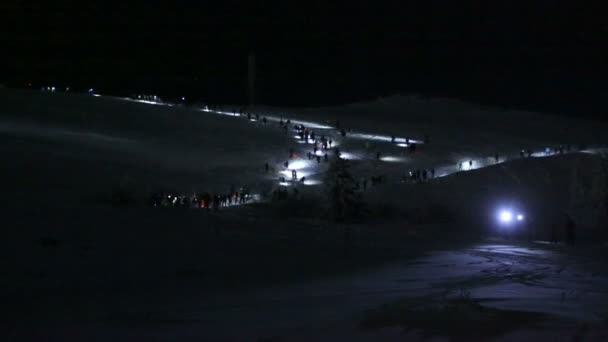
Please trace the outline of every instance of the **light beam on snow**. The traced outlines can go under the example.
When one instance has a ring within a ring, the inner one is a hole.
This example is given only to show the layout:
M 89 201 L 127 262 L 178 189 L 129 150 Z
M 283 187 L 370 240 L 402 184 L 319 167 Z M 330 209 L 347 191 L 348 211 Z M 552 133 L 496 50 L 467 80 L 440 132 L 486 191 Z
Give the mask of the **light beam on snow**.
M 296 120 L 291 120 L 291 123 L 297 125 L 303 125 L 306 127 L 304 128 L 313 129 L 332 129 L 333 127 L 317 123 L 313 122 Z
M 306 161 L 302 160 L 298 160 L 291 162 L 289 165 L 289 169 L 294 170 L 300 170 L 308 166 Z
M 406 148 L 410 146 L 409 145 L 405 143 L 398 143 L 397 146 Z
M 352 153 L 348 152 L 341 152 L 340 154 L 341 158 L 348 160 L 356 160 L 360 159 L 359 156 L 356 155 Z
M 406 159 L 402 157 L 388 156 L 381 156 L 380 159 L 381 161 L 388 162 L 404 162 L 405 160 Z
M 319 185 L 323 183 L 319 180 L 305 180 L 304 183 L 304 185 L 309 186 Z
M 287 179 L 291 180 L 292 178 L 292 169 L 288 169 L 290 170 L 283 170 L 279 172 L 285 179 Z M 302 178 L 303 177 L 307 177 L 312 173 L 304 171 L 300 171 L 296 170 L 297 174 L 297 176 L 296 174 L 298 180 Z
M 466 160 L 461 162 L 463 172 L 464 171 L 472 170 L 479 167 L 477 164 L 477 162 L 473 160 L 471 166 L 469 163 L 470 160 Z
M 306 178 L 312 175 L 311 171 L 296 170 L 297 174 L 295 175 L 298 177 L 296 177 L 298 181 L 303 177 L 307 177 Z M 292 180 L 292 170 L 290 169 L 288 170 L 283 170 L 279 172 L 286 180 Z
M 530 155 L 533 157 L 544 157 L 550 155 L 548 154 L 544 151 L 539 151 L 541 152 L 534 152 Z M 525 154 L 527 157 L 527 152 Z
M 176 106 L 174 104 L 158 102 L 154 101 L 140 99 L 124 98 L 123 99 L 128 101 L 140 103 L 147 104 L 162 106 L 167 106 L 172 107 Z M 100 96 L 102 95 L 96 94 L 91 94 L 94 96 Z
M 388 136 L 381 135 L 377 135 L 361 133 L 351 132 L 352 133 L 347 133 L 347 137 L 355 138 L 356 139 L 371 140 L 387 142 L 392 142 L 392 137 Z M 406 138 L 395 138 L 395 142 L 398 143 L 406 143 Z M 419 140 L 413 139 L 409 139 L 409 143 L 411 143 L 422 144 L 423 142 Z

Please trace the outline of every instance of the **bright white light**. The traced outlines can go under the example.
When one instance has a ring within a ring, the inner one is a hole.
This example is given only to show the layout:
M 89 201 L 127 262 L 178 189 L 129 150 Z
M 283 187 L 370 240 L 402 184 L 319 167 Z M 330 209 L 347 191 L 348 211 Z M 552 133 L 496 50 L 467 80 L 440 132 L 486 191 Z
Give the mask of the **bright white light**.
M 499 217 L 500 221 L 504 223 L 508 223 L 512 221 L 513 217 L 513 215 L 510 211 L 504 210 L 500 212 Z
M 410 145 L 403 143 L 398 143 L 397 146 L 406 148 L 407 147 Z
M 181 100 L 184 101 L 185 101 L 185 97 L 181 97 Z
M 53 86 L 52 88 L 51 86 L 51 91 L 54 92 L 56 88 Z
M 91 94 L 95 97 L 99 97 L 102 95 L 98 94 Z
M 523 221 L 524 220 L 524 216 L 522 214 L 518 214 L 517 216 L 517 220 L 519 221 Z
M 290 183 L 286 182 L 279 182 L 280 187 L 281 186 L 285 186 L 286 187 L 291 185 Z

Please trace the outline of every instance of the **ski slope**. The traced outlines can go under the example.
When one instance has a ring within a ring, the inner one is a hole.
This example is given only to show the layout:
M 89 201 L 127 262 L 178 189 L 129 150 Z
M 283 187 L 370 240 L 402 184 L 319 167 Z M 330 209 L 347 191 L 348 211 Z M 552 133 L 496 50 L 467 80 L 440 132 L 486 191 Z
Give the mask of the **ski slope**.
M 352 159 L 354 175 L 361 180 L 383 175 L 391 184 L 400 183 L 410 170 L 434 169 L 436 178 L 493 165 L 497 154 L 499 163 L 520 158 L 521 149 L 532 150 L 534 157 L 546 156 L 545 149 L 570 146 L 573 152 L 582 143 L 593 143 L 602 147 L 606 139 L 601 125 L 542 115 L 481 108 L 450 100 L 441 101 L 414 97 L 397 97 L 384 99 L 376 103 L 357 104 L 340 107 L 288 111 L 269 108 L 255 109 L 250 113 L 259 115 L 260 121 L 249 120 L 229 107 L 214 112 L 203 106 L 184 107 L 146 101 L 110 97 L 4 90 L 2 94 L 3 109 L 0 115 L 0 128 L 6 152 L 31 153 L 36 150 L 22 143 L 13 149 L 11 138 L 17 138 L 32 142 L 48 160 L 38 165 L 68 164 L 76 158 L 97 159 L 102 165 L 93 167 L 93 163 L 63 168 L 93 177 L 106 188 L 125 182 L 135 183 L 140 194 L 155 191 L 226 191 L 232 187 L 248 186 L 258 193 L 267 194 L 279 184 L 301 186 L 321 186 L 327 165 L 307 159 L 307 153 L 312 151 L 312 141 L 300 141 L 295 135 L 294 125 L 303 125 L 319 136 L 334 140 L 334 148 L 317 154 L 331 156 L 337 146 L 345 159 Z M 290 180 L 292 170 L 297 170 L 298 178 L 307 177 L 303 184 L 278 181 L 282 177 Z M 334 126 L 337 119 L 348 132 L 344 138 Z M 284 131 L 278 121 L 291 119 L 290 131 Z M 419 145 L 415 153 L 409 151 L 406 141 Z M 264 173 L 264 163 L 269 163 L 272 172 Z M 83 190 L 92 185 L 87 182 L 77 186 Z M 296 158 L 289 158 L 289 149 L 295 150 Z M 290 162 L 291 167 L 283 168 L 284 161 Z M 18 173 L 21 165 L 14 165 L 14 172 Z M 70 177 L 75 182 L 86 177 Z M 58 148 L 50 148 L 49 143 L 56 144 Z M 430 143 L 424 144 L 425 134 Z M 83 165 L 87 170 L 76 170 Z
M 479 107 L 453 100 L 394 97 L 373 102 L 326 108 L 289 109 L 260 107 L 251 110 L 252 120 L 228 105 L 214 111 L 202 104 L 189 107 L 123 98 L 1 89 L 0 94 L 0 147 L 4 160 L 0 180 L 8 196 L 1 196 L 6 224 L 0 250 L 7 254 L 1 265 L 8 281 L 2 291 L 10 318 L 2 328 L 15 340 L 39 340 L 50 336 L 62 340 L 131 340 L 138 338 L 165 340 L 332 340 L 346 336 L 354 340 L 401 340 L 404 327 L 393 319 L 384 319 L 371 330 L 362 329 L 363 323 L 389 306 L 422 298 L 439 303 L 465 289 L 472 300 L 498 310 L 541 313 L 550 316 L 540 327 L 513 326 L 496 340 L 546 339 L 572 335 L 585 323 L 590 337 L 602 333 L 601 325 L 606 316 L 605 271 L 600 261 L 608 254 L 602 247 L 587 252 L 542 244 L 480 243 L 471 237 L 486 229 L 494 229 L 495 209 L 512 201 L 525 208 L 529 224 L 541 230 L 567 210 L 585 227 L 593 227 L 591 207 L 599 185 L 599 162 L 595 154 L 574 152 L 580 143 L 599 148 L 608 144 L 605 125 L 538 114 Z M 343 227 L 312 217 L 287 217 L 253 206 L 207 214 L 190 210 L 157 210 L 143 207 L 113 208 L 104 199 L 117 188 L 127 188 L 143 199 L 156 190 L 187 194 L 200 191 L 226 192 L 232 187 L 248 186 L 256 194 L 267 195 L 276 188 L 298 189 L 305 194 L 320 195 L 328 163 L 307 160 L 313 144 L 297 138 L 293 126 L 299 124 L 331 139 L 352 165 L 352 174 L 360 180 L 383 175 L 386 181 L 365 191 L 365 199 L 372 205 L 388 203 L 396 210 L 385 218 L 356 227 L 356 256 L 343 260 Z M 410 170 L 435 168 L 437 178 L 416 184 L 404 183 L 401 178 Z M 456 212 L 448 222 L 436 221 L 430 208 L 438 205 Z M 389 260 L 392 264 L 343 275 L 344 268 L 380 264 Z M 544 153 L 545 148 L 571 144 L 571 154 Z M 424 338 L 424 326 L 414 326 L 406 338 Z M 580 235 L 583 244 L 598 238 L 591 229 Z M 248 289 L 251 280 L 251 290 L 232 292 L 223 287 L 240 285 Z M 411 250 L 423 250 L 427 255 L 398 257 Z M 531 149 L 532 158 L 520 158 L 520 149 Z M 305 182 L 289 181 L 293 169 Z M 289 119 L 292 125 L 286 132 L 278 122 Z M 336 128 L 336 119 L 347 131 L 344 138 Z M 446 240 L 439 252 L 432 240 Z M 417 143 L 416 152 L 410 152 L 406 142 Z

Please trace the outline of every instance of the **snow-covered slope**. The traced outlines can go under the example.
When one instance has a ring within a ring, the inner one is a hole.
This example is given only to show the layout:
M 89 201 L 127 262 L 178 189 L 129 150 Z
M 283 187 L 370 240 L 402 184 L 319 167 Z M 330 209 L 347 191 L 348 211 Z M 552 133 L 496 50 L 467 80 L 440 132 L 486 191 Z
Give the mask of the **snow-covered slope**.
M 71 205 L 107 192 L 125 182 L 136 189 L 140 195 L 154 191 L 167 190 L 184 192 L 199 191 L 229 191 L 231 186 L 264 187 L 263 164 L 275 158 L 277 149 L 284 148 L 288 139 L 278 130 L 263 130 L 258 126 L 217 116 L 205 115 L 198 111 L 186 108 L 176 108 L 135 103 L 113 98 L 54 93 L 50 94 L 25 91 L 3 90 L 0 94 L 0 145 L 5 163 L 2 169 L 3 187 L 13 194 L 11 201 L 21 198 L 28 203 L 33 195 L 51 205 L 71 199 Z
M 135 102 L 117 98 L 55 93 L 49 94 L 27 91 L 3 90 L 0 94 L 0 137 L 5 158 L 11 161 L 2 171 L 2 179 L 7 180 L 5 187 L 15 194 L 10 200 L 22 199 L 26 203 L 34 193 L 41 198 L 58 198 L 61 193 L 66 195 L 60 202 L 79 203 L 126 184 L 135 189 L 142 198 L 153 191 L 174 190 L 184 193 L 196 191 L 227 191 L 232 187 L 249 186 L 256 192 L 266 193 L 278 186 L 280 177 L 291 179 L 291 170 L 297 170 L 298 177 L 307 176 L 306 186 L 321 187 L 326 165 L 307 158 L 306 153 L 312 151 L 312 143 L 294 139 L 294 132 L 277 125 L 280 119 L 292 119 L 294 124 L 301 123 L 317 134 L 332 139 L 346 158 L 351 159 L 355 177 L 361 181 L 383 175 L 387 182 L 376 191 L 378 197 L 397 197 L 401 203 L 426 203 L 440 197 L 441 202 L 464 212 L 481 210 L 474 200 L 478 195 L 480 204 L 495 196 L 499 200 L 519 187 L 517 198 L 549 193 L 540 184 L 569 193 L 573 167 L 588 159 L 582 156 L 558 158 L 547 161 L 520 159 L 521 148 L 530 149 L 535 156 L 544 156 L 546 147 L 569 146 L 573 152 L 582 143 L 608 145 L 605 125 L 585 121 L 478 106 L 455 100 L 396 96 L 369 103 L 360 103 L 338 107 L 297 110 L 258 108 L 252 112 L 268 119 L 266 124 L 237 115 L 228 107 L 215 111 L 203 111 L 201 107 L 173 107 Z M 410 170 L 435 169 L 437 176 L 456 175 L 418 188 L 399 184 Z M 415 153 L 391 141 L 392 134 L 402 143 L 407 139 L 420 143 Z M 573 210 L 568 198 L 559 199 L 559 211 Z M 349 132 L 343 138 L 334 127 L 337 119 Z M 465 170 L 484 168 L 476 172 L 459 173 L 462 164 Z M 577 167 L 587 174 L 593 172 L 587 166 Z M 294 149 L 295 158 L 290 159 L 287 152 Z M 270 172 L 263 172 L 266 161 L 270 166 Z M 496 164 L 496 153 L 501 163 L 495 167 L 484 169 Z M 420 145 L 426 133 L 430 141 Z M 289 159 L 290 165 L 285 169 L 282 164 Z M 287 185 L 302 187 L 295 182 Z
M 294 114 L 309 119 L 314 119 L 333 125 L 338 119 L 343 127 L 365 132 L 421 139 L 428 134 L 432 143 L 427 148 L 435 158 L 454 164 L 463 159 L 495 156 L 496 152 L 503 156 L 516 156 L 521 148 L 541 151 L 548 146 L 552 147 L 559 144 L 577 146 L 581 144 L 608 144 L 607 125 L 595 122 L 537 113 L 511 110 L 493 107 L 484 107 L 458 100 L 438 98 L 427 98 L 415 95 L 405 96 L 398 95 L 373 101 L 333 107 L 293 110 Z M 278 113 L 284 112 L 280 109 L 267 108 Z
M 312 339 L 334 328 L 338 337 L 352 331 L 365 310 L 406 296 L 437 295 L 470 286 L 486 301 L 487 291 L 504 294 L 495 306 L 554 313 L 555 304 L 568 288 L 576 285 L 582 271 L 578 259 L 568 261 L 565 281 L 561 256 L 548 253 L 548 261 L 536 260 L 543 250 L 489 246 L 460 250 L 455 241 L 470 243 L 478 230 L 490 227 L 499 206 L 517 205 L 525 211 L 527 224 L 541 229 L 568 211 L 581 224 L 592 224 L 593 199 L 602 197 L 598 156 L 574 151 L 579 142 L 605 145 L 604 125 L 535 114 L 476 107 L 456 101 L 400 97 L 342 107 L 298 110 L 260 108 L 253 111 L 268 119 L 267 124 L 237 116 L 227 107 L 217 111 L 139 103 L 125 99 L 68 94 L 52 94 L 0 89 L 0 149 L 4 161 L 0 170 L 3 216 L 0 267 L 5 278 L 2 302 L 8 317 L 0 328 L 26 339 L 94 340 L 173 339 L 181 337 L 197 340 L 274 336 L 278 333 Z M 231 186 L 248 185 L 257 193 L 283 186 L 321 194 L 326 163 L 306 158 L 313 145 L 294 137 L 293 124 L 287 131 L 276 122 L 288 118 L 330 138 L 352 164 L 352 173 L 359 180 L 385 175 L 384 183 L 368 188 L 364 196 L 372 208 L 386 203 L 394 209 L 352 229 L 354 245 L 347 248 L 344 225 L 335 225 L 316 216 L 292 217 L 289 212 L 277 214 L 274 206 L 251 206 L 209 214 L 194 210 L 162 210 L 150 208 L 112 208 L 96 199 L 126 185 L 142 198 L 152 191 L 228 191 Z M 294 290 L 275 283 L 291 279 L 304 279 L 379 263 L 406 253 L 429 252 L 438 240 L 453 251 L 341 280 L 307 283 Z M 219 296 L 207 289 L 270 284 L 277 288 L 234 296 L 230 293 Z M 437 178 L 416 185 L 400 181 L 408 170 L 435 168 Z M 574 290 L 584 292 L 601 291 L 606 278 L 587 271 L 585 285 Z M 490 272 L 492 284 L 509 280 L 508 286 L 497 289 L 476 282 L 478 272 Z M 573 152 L 544 157 L 543 148 L 571 144 Z M 426 132 L 431 138 L 413 153 L 404 146 L 404 139 L 422 140 Z M 289 176 L 295 169 L 307 182 L 279 182 L 278 177 Z M 586 313 L 596 306 L 595 297 L 589 295 L 580 309 Z M 350 131 L 343 138 L 333 126 L 337 118 Z M 547 283 L 526 282 L 539 271 Z M 521 148 L 531 149 L 535 158 L 520 158 Z M 508 250 L 499 258 L 490 249 Z M 528 291 L 538 291 L 531 306 Z M 270 163 L 270 171 L 264 172 L 264 162 Z M 465 161 L 465 170 L 459 170 L 458 163 Z M 559 308 L 577 308 L 574 303 Z M 287 156 L 291 147 L 295 158 Z M 315 315 L 321 309 L 327 316 Z

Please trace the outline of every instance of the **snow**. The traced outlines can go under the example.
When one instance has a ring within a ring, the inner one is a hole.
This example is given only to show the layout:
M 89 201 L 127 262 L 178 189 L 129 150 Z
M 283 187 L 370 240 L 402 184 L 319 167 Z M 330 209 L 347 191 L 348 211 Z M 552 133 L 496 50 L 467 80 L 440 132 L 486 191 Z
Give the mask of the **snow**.
M 402 327 L 389 326 L 375 331 L 362 331 L 358 323 L 371 311 L 405 298 L 428 298 L 437 302 L 467 289 L 471 299 L 496 309 L 547 314 L 560 329 L 570 330 L 572 322 L 587 321 L 592 330 L 608 311 L 605 248 L 583 251 L 545 243 L 547 227 L 569 211 L 587 231 L 580 234 L 582 240 L 592 241 L 595 216 L 589 213 L 599 180 L 597 155 L 608 145 L 605 125 L 545 115 L 481 107 L 454 100 L 399 96 L 373 102 L 326 108 L 254 108 L 261 120 L 248 120 L 230 106 L 213 111 L 204 106 L 182 107 L 166 103 L 103 96 L 0 90 L 0 150 L 5 160 L 0 175 L 7 196 L 1 196 L 7 222 L 2 250 L 10 256 L 3 259 L 3 269 L 12 282 L 4 293 L 13 295 L 10 306 L 24 323 L 10 326 L 13 336 L 35 339 L 45 336 L 76 340 L 129 340 L 147 338 L 161 340 L 253 340 L 275 336 L 292 340 L 333 340 L 337 337 L 359 340 L 402 339 Z M 187 194 L 196 191 L 226 192 L 233 186 L 249 186 L 259 200 L 278 186 L 317 195 L 322 192 L 326 161 L 306 158 L 313 144 L 295 137 L 294 125 L 302 125 L 334 141 L 332 149 L 315 153 L 332 156 L 338 146 L 342 157 L 351 161 L 353 174 L 359 179 L 385 175 L 386 181 L 363 194 L 371 205 L 387 203 L 396 208 L 396 216 L 386 219 L 398 233 L 394 234 L 378 221 L 357 229 L 357 260 L 373 259 L 376 254 L 421 249 L 428 253 L 394 259 L 384 266 L 348 273 L 234 291 L 210 286 L 223 275 L 236 282 L 295 273 L 312 274 L 310 269 L 328 267 L 342 256 L 342 228 L 314 217 L 279 219 L 255 207 L 233 208 L 214 214 L 188 210 L 116 209 L 97 199 L 126 184 L 143 198 L 152 191 L 169 190 Z M 441 237 L 447 232 L 517 236 L 533 227 L 538 233 L 538 243 L 502 242 L 463 246 L 447 237 L 448 246 L 437 250 L 431 243 L 403 237 L 407 233 Z M 522 208 L 526 220 L 506 234 L 497 224 L 496 211 L 503 207 Z M 520 328 L 497 338 L 552 337 L 551 324 L 537 329 Z M 451 217 L 433 229 L 415 222 L 416 217 L 433 220 L 432 207 L 449 208 Z M 408 171 L 434 168 L 436 178 L 420 184 L 402 183 Z M 569 144 L 573 152 L 562 154 L 544 151 Z M 520 158 L 521 149 L 533 150 L 533 158 Z M 415 328 L 406 335 L 412 339 L 423 338 Z M 287 132 L 277 124 L 288 119 L 292 122 Z M 337 119 L 346 131 L 345 138 L 334 126 Z M 575 152 L 582 143 L 590 145 L 581 153 Z M 418 144 L 414 153 L 406 141 Z M 297 171 L 298 181 L 292 181 L 292 170 Z M 176 281 L 176 274 L 191 280 Z M 23 295 L 31 290 L 39 297 Z M 291 147 L 296 157 L 288 158 Z

